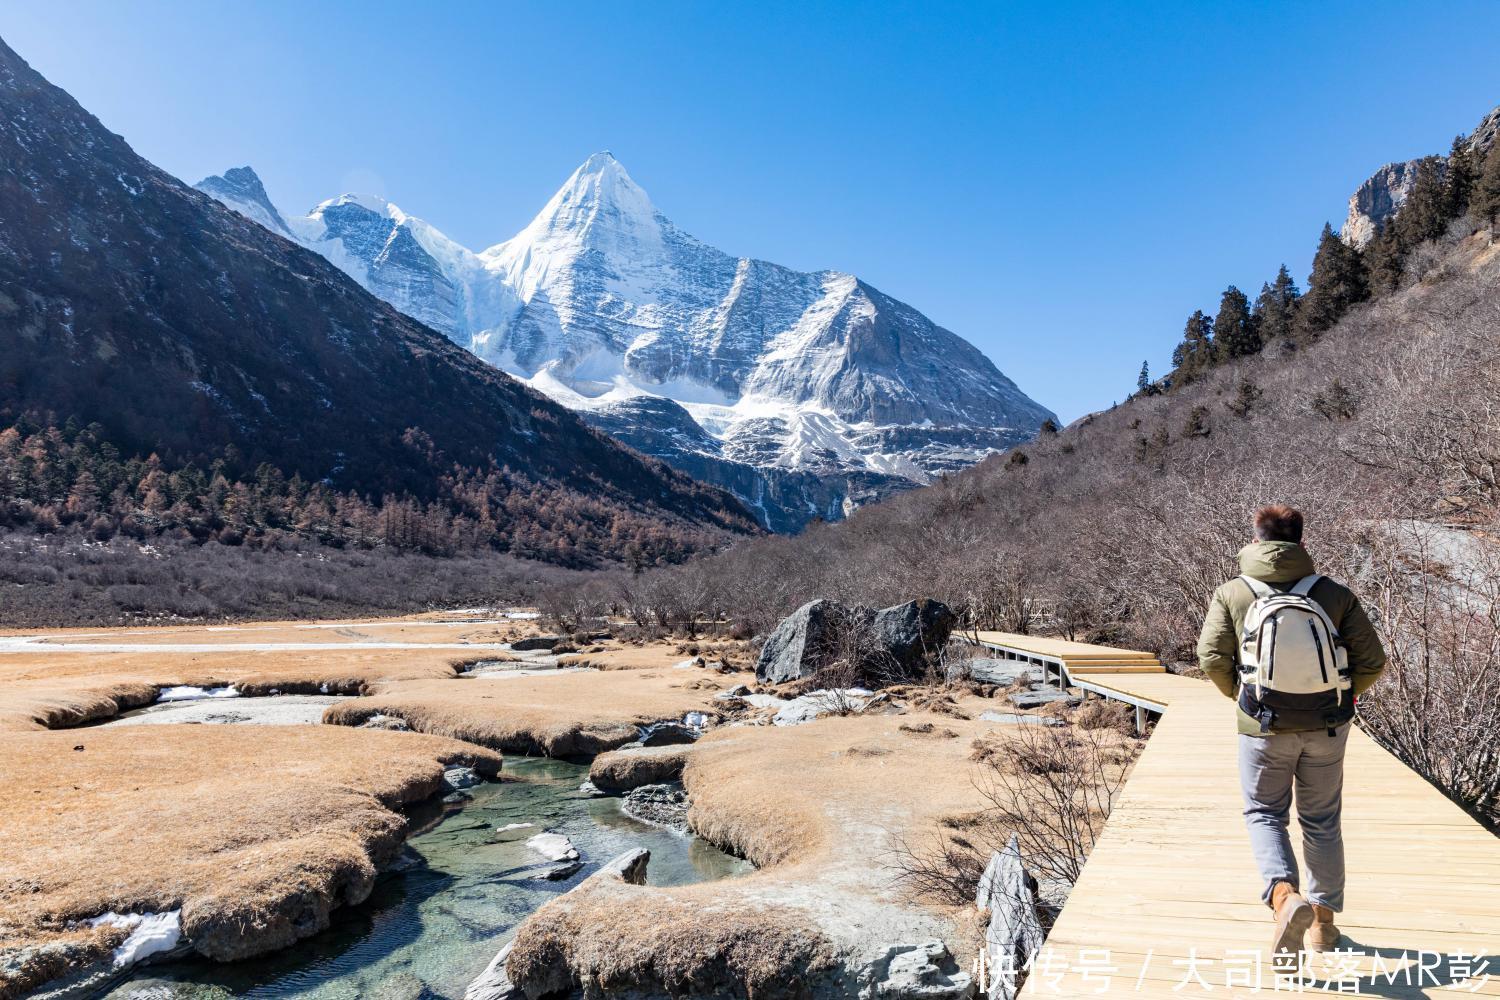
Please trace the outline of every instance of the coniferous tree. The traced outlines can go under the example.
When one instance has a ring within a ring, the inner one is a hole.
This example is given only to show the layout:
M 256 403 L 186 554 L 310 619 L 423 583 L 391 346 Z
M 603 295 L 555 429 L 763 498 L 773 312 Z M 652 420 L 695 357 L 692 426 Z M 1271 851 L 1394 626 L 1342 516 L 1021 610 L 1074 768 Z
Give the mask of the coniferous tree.
M 1219 310 L 1213 324 L 1214 338 L 1217 360 L 1221 362 L 1259 352 L 1262 346 L 1262 341 L 1253 319 L 1248 298 L 1236 287 L 1231 285 L 1223 293 Z
M 1368 298 L 1367 274 L 1360 252 L 1347 244 L 1325 223 L 1314 259 L 1308 290 L 1298 309 L 1298 330 L 1301 335 L 1314 336 L 1329 328 L 1353 305 Z
M 1446 214 L 1450 220 L 1462 217 L 1468 209 L 1474 185 L 1478 178 L 1482 164 L 1478 153 L 1470 147 L 1466 135 L 1455 136 L 1447 161 L 1446 180 Z
M 1488 152 L 1483 168 L 1472 190 L 1470 210 L 1481 223 L 1493 224 L 1500 215 L 1500 142 L 1496 142 Z
M 1148 395 L 1152 394 L 1152 385 L 1149 372 L 1149 366 L 1148 361 L 1143 360 L 1137 379 L 1137 389 L 1139 394 L 1144 395 Z
M 1286 265 L 1282 263 L 1273 282 L 1263 285 L 1251 312 L 1262 344 L 1283 343 L 1291 342 L 1294 334 L 1296 314 L 1300 292 Z
M 1445 177 L 1444 161 L 1441 157 L 1429 156 L 1419 161 L 1411 190 L 1406 199 L 1387 226 L 1395 226 L 1397 238 L 1405 250 L 1426 241 L 1436 239 L 1444 233 L 1451 218 L 1448 214 L 1449 198 Z
M 1404 271 L 1405 248 L 1402 244 L 1397 227 L 1389 221 L 1365 247 L 1364 254 L 1371 293 L 1375 295 L 1386 294 L 1398 288 Z
M 1204 372 L 1214 364 L 1213 320 L 1200 310 L 1194 312 L 1187 321 L 1182 342 L 1174 352 L 1174 381 L 1190 381 Z

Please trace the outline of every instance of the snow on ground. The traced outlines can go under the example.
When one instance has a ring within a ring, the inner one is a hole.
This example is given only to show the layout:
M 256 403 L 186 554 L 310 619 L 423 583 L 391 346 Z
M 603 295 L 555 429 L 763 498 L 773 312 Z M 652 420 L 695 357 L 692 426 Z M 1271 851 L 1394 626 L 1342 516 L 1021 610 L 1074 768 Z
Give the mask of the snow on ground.
M 131 930 L 128 938 L 113 950 L 113 966 L 122 969 L 151 956 L 172 950 L 178 946 L 181 938 L 181 909 L 175 909 L 160 913 L 136 914 L 122 914 L 111 911 L 86 921 L 92 927 L 107 925 Z
M 209 688 L 187 685 L 164 687 L 156 699 L 158 703 L 230 698 L 240 697 L 240 692 L 232 686 Z

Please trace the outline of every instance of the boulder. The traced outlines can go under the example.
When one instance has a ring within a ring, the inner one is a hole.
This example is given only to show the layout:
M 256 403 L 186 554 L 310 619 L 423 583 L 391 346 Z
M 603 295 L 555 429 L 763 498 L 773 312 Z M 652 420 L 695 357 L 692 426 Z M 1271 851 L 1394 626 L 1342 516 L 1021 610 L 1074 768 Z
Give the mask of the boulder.
M 1032 684 L 1046 682 L 1046 673 L 1043 668 L 1018 660 L 991 658 L 977 658 L 969 661 L 967 665 L 970 678 L 975 681 L 1005 687 L 1018 683 Z
M 838 602 L 826 599 L 818 599 L 801 606 L 779 624 L 762 646 L 756 665 L 756 676 L 761 682 L 775 684 L 797 680 L 811 675 L 827 664 L 837 629 L 849 618 L 850 610 Z
M 580 859 L 561 863 L 529 876 L 531 880 L 544 881 L 560 881 L 568 878 L 575 874 L 583 868 L 583 863 Z
M 465 766 L 459 766 L 446 769 L 443 774 L 444 787 L 450 791 L 464 790 L 481 784 L 484 780 L 473 768 Z
M 972 995 L 973 983 L 970 974 L 962 970 L 945 945 L 938 939 L 918 944 L 892 944 L 866 971 L 860 995 L 885 1000 L 964 1000 Z
M 899 676 L 915 676 L 926 666 L 929 658 L 945 647 L 958 618 L 944 603 L 931 599 L 919 599 L 879 610 L 873 620 L 874 637 L 881 656 L 889 659 L 890 663 L 884 665 L 888 670 L 893 668 Z M 876 664 L 872 669 L 877 669 L 883 664 Z
M 783 620 L 763 644 L 756 666 L 757 677 L 762 683 L 779 684 L 806 678 L 826 666 L 839 654 L 839 634 L 854 631 L 864 632 L 850 647 L 860 650 L 859 671 L 873 679 L 884 682 L 917 675 L 924 669 L 930 656 L 946 645 L 957 618 L 943 603 L 929 599 L 916 600 L 876 611 L 861 607 L 849 607 L 832 600 L 820 599 L 807 603 Z
M 687 816 L 689 805 L 687 794 L 680 783 L 665 783 L 637 787 L 624 796 L 621 807 L 627 814 L 641 821 L 683 832 L 688 830 Z
M 1028 715 L 1006 712 L 987 711 L 980 714 L 979 720 L 1004 724 L 1055 726 L 1062 725 L 1063 721 L 1056 717 L 1041 715 Z
M 1082 703 L 1081 697 L 1053 689 L 1041 689 L 1009 695 L 1011 704 L 1020 709 L 1038 708 L 1044 705 L 1060 702 L 1070 706 L 1075 706 Z
M 561 643 L 565 641 L 563 636 L 535 636 L 513 641 L 510 645 L 511 650 L 520 652 L 541 650 L 548 651 L 554 650 Z
M 513 946 L 513 942 L 505 945 L 494 957 L 487 967 L 467 988 L 464 995 L 464 1000 L 524 1000 L 524 993 L 512 983 L 506 970 L 506 964 Z
M 526 842 L 526 846 L 550 861 L 558 862 L 578 860 L 579 853 L 570 840 L 564 835 L 553 833 L 543 833 L 530 837 Z
M 662 721 L 649 726 L 641 736 L 640 745 L 647 748 L 674 745 L 691 744 L 697 740 L 701 734 L 698 730 L 683 724 L 671 721 Z

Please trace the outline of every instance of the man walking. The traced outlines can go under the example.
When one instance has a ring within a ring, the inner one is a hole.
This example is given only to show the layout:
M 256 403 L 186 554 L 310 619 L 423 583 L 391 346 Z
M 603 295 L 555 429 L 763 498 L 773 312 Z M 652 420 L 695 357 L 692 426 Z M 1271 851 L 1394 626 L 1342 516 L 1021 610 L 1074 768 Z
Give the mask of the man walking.
M 1301 545 L 1304 516 L 1289 506 L 1267 506 L 1254 515 L 1255 540 L 1237 554 L 1242 575 L 1220 586 L 1212 597 L 1197 648 L 1200 666 L 1223 694 L 1237 700 L 1239 728 L 1239 772 L 1252 851 L 1266 886 L 1262 897 L 1274 914 L 1273 960 L 1278 968 L 1295 967 L 1297 953 L 1305 946 L 1310 951 L 1332 951 L 1341 936 L 1333 920 L 1344 904 L 1345 863 L 1340 824 L 1344 752 L 1354 711 L 1354 699 L 1375 683 L 1387 660 L 1379 638 L 1356 597 L 1348 588 L 1315 572 L 1313 561 Z M 1302 881 L 1287 828 L 1294 797 L 1302 833 L 1306 880 Z

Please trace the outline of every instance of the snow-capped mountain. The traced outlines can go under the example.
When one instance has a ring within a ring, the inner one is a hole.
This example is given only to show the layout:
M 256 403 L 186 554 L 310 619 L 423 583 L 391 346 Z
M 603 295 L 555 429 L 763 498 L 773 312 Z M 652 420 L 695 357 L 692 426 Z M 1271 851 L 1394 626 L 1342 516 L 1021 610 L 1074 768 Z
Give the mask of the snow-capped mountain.
M 241 167 L 197 185 L 225 204 L 320 253 L 376 294 L 631 444 L 709 482 L 727 486 L 747 501 L 773 530 L 794 530 L 813 518 L 838 519 L 859 503 L 958 469 L 1031 436 L 1052 414 L 1026 396 L 977 349 L 908 306 L 845 273 L 808 273 L 724 253 L 692 237 L 667 219 L 608 152 L 591 156 L 516 237 L 476 254 L 386 201 L 350 194 L 321 204 L 305 217 L 285 217 L 272 208 L 252 170 Z

